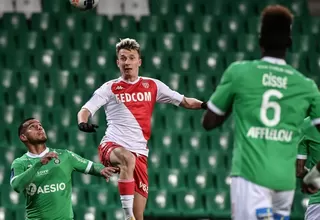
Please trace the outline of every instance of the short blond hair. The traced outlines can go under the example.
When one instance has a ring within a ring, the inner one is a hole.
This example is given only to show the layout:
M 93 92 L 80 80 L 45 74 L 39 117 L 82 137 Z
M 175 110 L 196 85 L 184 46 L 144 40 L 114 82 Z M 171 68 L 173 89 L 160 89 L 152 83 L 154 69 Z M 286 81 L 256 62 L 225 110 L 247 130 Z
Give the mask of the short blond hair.
M 124 38 L 126 39 L 120 39 L 120 43 L 119 41 L 116 45 L 116 52 L 117 56 L 118 54 L 121 49 L 132 50 L 136 50 L 138 53 L 140 57 L 140 44 L 134 39 L 128 38 Z

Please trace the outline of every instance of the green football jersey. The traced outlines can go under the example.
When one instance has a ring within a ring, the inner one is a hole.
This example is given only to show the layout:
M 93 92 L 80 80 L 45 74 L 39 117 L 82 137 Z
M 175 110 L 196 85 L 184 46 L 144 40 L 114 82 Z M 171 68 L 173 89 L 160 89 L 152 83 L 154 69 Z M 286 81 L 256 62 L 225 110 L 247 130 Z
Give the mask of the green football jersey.
M 297 158 L 300 159 L 306 159 L 306 168 L 310 169 L 317 164 L 320 160 L 320 134 L 316 127 L 312 126 L 310 119 L 309 118 L 305 120 L 305 121 L 302 128 L 303 137 L 298 147 L 298 153 Z M 309 205 L 313 204 L 320 203 L 320 192 L 317 193 L 310 196 Z
M 28 152 L 21 157 L 14 160 L 11 167 L 11 176 L 10 185 L 14 185 L 17 177 L 29 169 L 37 169 L 34 173 L 34 177 L 29 177 L 32 179 L 31 183 L 25 186 L 23 192 L 26 199 L 26 219 L 35 220 L 42 220 L 65 219 L 63 220 L 73 219 L 73 212 L 71 199 L 72 189 L 72 171 L 78 171 L 84 173 L 88 173 L 93 164 L 91 161 L 85 159 L 74 153 L 67 150 L 57 149 L 51 149 L 47 148 L 41 155 L 33 155 Z M 43 166 L 40 162 L 40 158 L 50 151 L 57 152 L 59 160 L 54 158 L 47 164 Z
M 242 177 L 256 184 L 275 190 L 291 190 L 295 189 L 296 180 L 295 173 L 295 161 L 297 153 L 297 148 L 300 137 L 300 131 L 299 127 L 308 114 L 311 117 L 314 123 L 320 123 L 320 94 L 316 85 L 313 81 L 305 77 L 292 67 L 286 64 L 284 60 L 268 57 L 259 60 L 236 62 L 230 65 L 224 73 L 220 83 L 211 97 L 208 103 L 208 108 L 212 111 L 219 115 L 223 115 L 232 107 L 235 122 L 234 139 L 234 146 L 231 175 Z

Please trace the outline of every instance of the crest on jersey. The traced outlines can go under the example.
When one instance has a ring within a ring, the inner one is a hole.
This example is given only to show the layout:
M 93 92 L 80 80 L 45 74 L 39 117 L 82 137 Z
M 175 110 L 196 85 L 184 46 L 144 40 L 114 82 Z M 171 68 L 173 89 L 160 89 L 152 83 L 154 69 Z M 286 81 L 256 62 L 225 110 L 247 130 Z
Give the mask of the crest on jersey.
M 147 82 L 143 82 L 142 84 L 144 88 L 149 88 L 149 83 Z
M 60 162 L 60 160 L 59 159 L 55 159 L 54 162 L 55 164 L 59 164 Z

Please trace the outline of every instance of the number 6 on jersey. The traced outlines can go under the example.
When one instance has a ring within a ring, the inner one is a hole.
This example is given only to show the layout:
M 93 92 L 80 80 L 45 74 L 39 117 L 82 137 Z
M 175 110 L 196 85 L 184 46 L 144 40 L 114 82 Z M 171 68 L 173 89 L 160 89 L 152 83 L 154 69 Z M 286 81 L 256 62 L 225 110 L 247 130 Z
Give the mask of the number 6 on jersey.
M 280 91 L 274 89 L 270 89 L 265 92 L 262 97 L 262 104 L 260 110 L 260 117 L 261 121 L 265 126 L 270 127 L 276 126 L 280 121 L 281 111 L 281 107 L 278 102 L 274 101 L 270 101 L 270 98 L 273 96 L 278 97 L 276 98 L 280 99 L 284 96 L 283 95 Z M 274 110 L 274 114 L 272 119 L 269 119 L 267 115 L 268 109 L 272 109 Z

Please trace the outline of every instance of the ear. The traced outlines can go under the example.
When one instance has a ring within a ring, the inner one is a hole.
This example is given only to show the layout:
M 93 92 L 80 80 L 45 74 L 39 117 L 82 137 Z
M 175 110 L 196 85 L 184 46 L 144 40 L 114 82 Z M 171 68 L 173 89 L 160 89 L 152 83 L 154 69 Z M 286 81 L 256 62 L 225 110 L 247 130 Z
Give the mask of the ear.
M 22 142 L 23 142 L 27 141 L 27 137 L 23 134 L 22 133 L 19 137 Z
M 116 62 L 118 67 L 119 67 L 119 60 L 117 58 Z
M 142 64 L 142 59 L 140 57 L 139 62 L 139 68 Z

